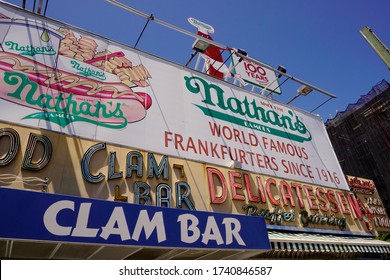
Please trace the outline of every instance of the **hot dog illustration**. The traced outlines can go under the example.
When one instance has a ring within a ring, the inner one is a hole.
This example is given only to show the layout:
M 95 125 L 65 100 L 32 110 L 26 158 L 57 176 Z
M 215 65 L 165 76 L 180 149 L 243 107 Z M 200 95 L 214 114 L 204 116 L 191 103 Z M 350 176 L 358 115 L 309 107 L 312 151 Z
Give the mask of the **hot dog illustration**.
M 146 111 L 152 106 L 152 99 L 147 93 L 137 90 L 141 87 L 149 86 L 147 80 L 152 77 L 142 64 L 135 66 L 127 59 L 122 51 L 112 53 L 108 50 L 98 51 L 98 44 L 91 38 L 81 35 L 77 37 L 71 30 L 61 28 L 55 31 L 48 31 L 39 26 L 18 24 L 14 30 L 19 36 L 4 37 L 3 50 L 0 54 L 0 78 L 2 82 L 0 93 L 0 98 L 28 107 L 42 111 L 71 116 L 72 121 L 85 121 L 98 123 L 119 123 L 124 127 L 130 122 L 141 121 L 146 115 Z M 48 43 L 37 47 L 29 42 L 16 42 L 24 28 L 30 30 L 35 27 L 40 33 L 52 34 L 57 38 L 62 36 L 57 45 Z M 42 50 L 49 50 L 51 55 L 56 54 L 55 60 L 46 58 Z M 12 26 L 13 22 L 0 22 Z
M 78 111 L 75 104 L 71 107 L 67 106 L 66 103 L 73 102 L 83 103 L 84 108 L 89 103 L 90 110 L 88 118 L 94 118 L 100 121 L 107 122 L 123 122 L 123 118 L 126 118 L 126 122 L 133 122 L 144 118 L 152 103 L 151 97 L 147 93 L 139 92 L 135 92 L 129 87 L 122 83 L 104 82 L 100 82 L 80 75 L 76 75 L 62 70 L 54 70 L 51 68 L 30 59 L 12 54 L 3 53 L 0 53 L 0 79 L 3 81 L 1 98 L 29 107 L 45 111 L 52 109 L 69 108 L 74 110 L 67 112 L 62 112 L 71 114 Z M 119 119 L 104 111 L 110 112 L 117 111 L 121 111 Z M 100 109 L 101 113 L 92 114 Z M 32 102 L 39 98 L 41 99 L 41 101 Z M 62 100 L 58 103 L 59 98 Z

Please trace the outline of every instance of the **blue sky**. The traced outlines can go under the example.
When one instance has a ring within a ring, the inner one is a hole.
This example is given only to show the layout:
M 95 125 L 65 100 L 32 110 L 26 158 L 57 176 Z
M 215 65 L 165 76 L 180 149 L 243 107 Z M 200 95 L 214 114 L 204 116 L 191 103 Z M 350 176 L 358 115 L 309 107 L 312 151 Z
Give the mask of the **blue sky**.
M 216 31 L 212 35 L 215 41 L 227 46 L 246 50 L 249 56 L 277 68 L 279 64 L 285 66 L 289 74 L 337 96 L 337 98 L 328 102 L 315 112 L 325 121 L 338 110 L 343 111 L 348 104 L 356 102 L 360 96 L 365 94 L 377 83 L 383 79 L 390 81 L 390 71 L 359 33 L 362 26 L 369 26 L 386 45 L 390 48 L 390 24 L 389 20 L 390 0 L 356 0 L 352 1 L 332 0 L 325 1 L 283 0 L 276 1 L 266 0 L 243 0 L 239 1 L 225 0 L 210 1 L 202 0 L 195 1 L 175 0 L 156 1 L 148 0 L 120 0 L 125 4 L 161 20 L 190 31 L 197 32 L 188 22 L 187 18 L 192 17 L 212 25 Z M 64 1 L 52 0 L 48 2 L 47 16 L 133 47 L 146 22 L 146 19 L 111 4 L 104 0 L 70 0 Z M 142 50 L 184 65 L 190 57 L 193 38 L 172 31 L 151 21 L 146 29 L 137 47 Z M 294 106 L 310 111 L 327 99 L 322 94 L 314 93 L 306 97 L 301 97 L 292 102 Z M 275 99 L 286 102 L 294 96 L 299 85 L 288 82 L 282 86 L 283 93 Z M 12 0 L 7 2 L 21 6 L 22 0 Z M 31 9 L 34 0 L 27 0 L 27 8 Z

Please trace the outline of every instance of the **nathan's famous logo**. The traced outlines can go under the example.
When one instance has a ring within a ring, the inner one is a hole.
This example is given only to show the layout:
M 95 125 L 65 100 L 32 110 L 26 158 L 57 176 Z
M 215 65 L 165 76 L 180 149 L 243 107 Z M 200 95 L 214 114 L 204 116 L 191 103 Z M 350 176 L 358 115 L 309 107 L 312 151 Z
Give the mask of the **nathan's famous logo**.
M 271 108 L 267 109 L 259 105 L 257 99 L 249 99 L 248 95 L 242 99 L 231 97 L 226 98 L 223 89 L 216 85 L 208 83 L 200 77 L 184 77 L 187 89 L 192 93 L 197 94 L 203 91 L 205 96 L 202 101 L 206 106 L 195 104 L 207 116 L 233 123 L 248 128 L 260 131 L 292 140 L 300 142 L 309 141 L 313 138 L 302 121 L 290 110 L 287 111 L 288 115 L 284 114 L 279 114 Z
M 122 51 L 112 53 L 108 50 L 98 51 L 98 43 L 91 38 L 84 36 L 76 36 L 71 30 L 60 28 L 57 32 L 63 36 L 58 53 L 57 61 L 70 61 L 70 64 L 50 65 L 51 61 L 47 64 L 43 64 L 29 57 L 37 53 L 56 54 L 55 50 L 50 47 L 21 46 L 5 39 L 7 48 L 0 52 L 0 98 L 28 107 L 38 110 L 34 113 L 26 116 L 22 119 L 38 119 L 56 123 L 62 128 L 74 122 L 83 122 L 114 129 L 120 129 L 126 127 L 128 123 L 139 121 L 146 117 L 146 112 L 152 104 L 152 99 L 147 93 L 136 91 L 135 88 L 149 86 L 147 80 L 152 77 L 143 65 L 135 65 L 127 59 Z M 109 80 L 105 73 L 110 73 Z
M 71 94 L 66 94 L 61 92 L 57 95 L 46 94 L 38 91 L 38 84 L 28 80 L 27 76 L 21 73 L 4 72 L 4 82 L 8 85 L 16 85 L 15 90 L 7 94 L 8 99 L 30 107 L 40 109 L 45 112 L 36 113 L 27 116 L 23 119 L 45 119 L 56 123 L 64 127 L 72 122 L 79 121 L 87 122 L 102 126 L 113 128 L 122 128 L 126 126 L 128 122 L 124 114 L 121 102 L 111 102 L 105 103 L 98 101 L 93 105 L 90 100 L 85 102 L 78 100 L 77 95 Z M 103 119 L 110 119 L 118 124 L 98 123 Z
M 82 75 L 86 77 L 93 77 L 103 81 L 106 80 L 106 76 L 104 71 L 97 71 L 87 66 L 82 66 L 79 62 L 75 60 L 71 60 L 70 63 L 72 67 L 73 68 L 79 72 L 75 73 L 78 74 Z
M 5 45 L 7 50 L 10 51 L 14 51 L 19 53 L 19 55 L 32 56 L 36 55 L 37 54 L 46 55 L 53 56 L 51 55 L 56 55 L 56 51 L 54 50 L 53 46 L 43 46 L 23 45 L 19 45 L 18 43 L 11 41 L 7 41 L 3 44 Z

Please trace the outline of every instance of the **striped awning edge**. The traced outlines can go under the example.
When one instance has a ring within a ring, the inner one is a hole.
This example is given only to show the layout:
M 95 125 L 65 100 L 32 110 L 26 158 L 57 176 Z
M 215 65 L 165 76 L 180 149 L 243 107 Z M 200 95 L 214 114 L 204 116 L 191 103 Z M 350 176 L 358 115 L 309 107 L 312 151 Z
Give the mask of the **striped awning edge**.
M 269 231 L 269 237 L 272 249 L 278 251 L 294 251 L 317 252 L 355 253 L 367 253 L 390 254 L 390 243 L 372 238 L 353 237 L 326 235 L 302 233 L 287 233 L 283 232 Z

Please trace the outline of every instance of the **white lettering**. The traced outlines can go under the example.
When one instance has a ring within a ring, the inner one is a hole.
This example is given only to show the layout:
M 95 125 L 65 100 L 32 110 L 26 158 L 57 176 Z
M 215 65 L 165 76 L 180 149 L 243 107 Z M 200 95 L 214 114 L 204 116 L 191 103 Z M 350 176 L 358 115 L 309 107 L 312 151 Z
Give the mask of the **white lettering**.
M 92 203 L 81 203 L 77 219 L 76 226 L 73 230 L 72 232 L 72 236 L 85 237 L 96 237 L 97 233 L 98 233 L 99 229 L 93 228 L 87 228 L 88 224 L 88 219 L 90 214 L 90 210 Z
M 225 226 L 226 236 L 226 244 L 228 245 L 233 243 L 233 237 L 236 239 L 238 244 L 244 246 L 246 246 L 245 242 L 242 239 L 239 233 L 241 229 L 241 224 L 238 219 L 232 218 L 224 218 L 222 224 L 226 225 Z
M 148 239 L 154 230 L 155 228 L 157 232 L 158 242 L 160 243 L 166 240 L 166 232 L 165 232 L 163 216 L 162 212 L 156 212 L 151 221 L 149 218 L 147 210 L 141 210 L 138 217 L 135 228 L 133 232 L 133 239 L 137 241 L 138 241 L 140 235 L 142 230 L 146 231 L 145 232 L 146 239 Z
M 53 204 L 49 207 L 48 208 L 45 213 L 43 219 L 44 224 L 47 230 L 51 233 L 58 236 L 66 236 L 70 235 L 72 228 L 73 227 L 66 227 L 62 226 L 57 223 L 57 216 L 60 211 L 65 209 L 69 209 L 73 211 L 74 211 L 74 202 L 66 200 L 62 201 L 59 201 Z
M 106 240 L 107 240 L 111 234 L 116 234 L 121 236 L 122 241 L 131 239 L 131 238 L 124 212 L 122 207 L 115 207 L 108 222 L 107 222 L 106 226 L 102 227 L 102 232 L 99 236 Z
M 207 245 L 210 240 L 215 240 L 217 243 L 219 245 L 224 244 L 223 239 L 220 232 L 217 224 L 214 217 L 213 216 L 209 216 L 207 220 L 205 231 L 202 235 L 203 237 L 201 242 Z
M 97 221 L 93 218 L 92 203 L 80 203 L 79 209 L 75 210 L 76 207 L 75 202 L 68 200 L 63 200 L 54 203 L 48 207 L 43 216 L 43 224 L 52 235 L 94 238 L 98 236 L 105 240 L 109 239 L 113 235 L 119 236 L 123 242 L 132 239 L 136 241 L 140 239 L 142 233 L 147 241 L 154 233 L 159 243 L 167 241 L 163 212 L 159 211 L 150 216 L 147 210 L 137 211 L 133 214 L 137 215 L 132 234 L 131 234 L 123 207 L 119 206 L 113 208 L 111 214 L 106 223 L 95 224 L 95 228 L 87 226 L 92 221 Z M 210 241 L 219 245 L 236 243 L 242 246 L 247 246 L 240 235 L 241 225 L 239 220 L 235 218 L 224 218 L 221 224 L 218 224 L 215 217 L 211 215 L 207 217 L 206 225 L 199 226 L 200 222 L 197 216 L 190 214 L 183 214 L 178 216 L 177 222 L 180 223 L 180 241 L 189 244 L 201 241 L 203 244 L 208 245 Z M 67 221 L 68 225 L 63 222 L 59 223 L 58 221 Z M 221 236 L 223 232 L 226 236 Z
M 200 231 L 197 226 L 199 224 L 199 220 L 193 215 L 189 214 L 183 214 L 178 217 L 178 222 L 180 222 L 181 241 L 185 242 L 186 243 L 193 243 L 197 241 L 195 240 L 198 240 L 200 236 Z M 188 234 L 192 231 L 192 235 Z M 187 222 L 191 221 L 191 223 L 190 224 Z
M 207 245 L 212 239 L 219 245 L 226 243 L 228 246 L 234 242 L 238 242 L 237 243 L 242 246 L 246 246 L 240 234 L 241 227 L 241 223 L 237 219 L 233 218 L 224 218 L 222 223 L 225 227 L 225 242 L 222 236 L 221 232 L 215 219 L 214 216 L 208 216 L 206 226 L 203 233 L 200 230 L 198 226 L 199 225 L 199 221 L 197 217 L 191 214 L 183 214 L 178 217 L 178 221 L 180 224 L 181 241 L 187 243 L 194 243 L 199 240 L 201 235 L 203 236 L 201 242 Z

